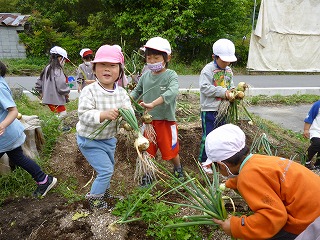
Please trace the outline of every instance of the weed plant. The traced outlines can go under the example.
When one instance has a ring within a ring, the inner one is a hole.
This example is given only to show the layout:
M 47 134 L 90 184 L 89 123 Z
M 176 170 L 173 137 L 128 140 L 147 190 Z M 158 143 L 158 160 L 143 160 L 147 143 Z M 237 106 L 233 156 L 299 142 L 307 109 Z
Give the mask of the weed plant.
M 116 224 L 130 223 L 131 222 L 138 221 L 141 223 L 147 224 L 148 227 L 146 235 L 152 237 L 157 240 L 169 240 L 174 239 L 199 240 L 203 239 L 200 235 L 200 231 L 198 226 L 191 226 L 183 228 L 171 229 L 165 227 L 170 224 L 176 224 L 184 222 L 183 218 L 175 217 L 179 210 L 179 206 L 172 206 L 161 201 L 158 198 L 162 193 L 153 189 L 154 185 L 150 186 L 152 187 L 135 189 L 126 199 L 117 203 L 115 208 L 112 213 L 113 215 L 121 217 L 118 221 L 111 225 L 111 229 Z

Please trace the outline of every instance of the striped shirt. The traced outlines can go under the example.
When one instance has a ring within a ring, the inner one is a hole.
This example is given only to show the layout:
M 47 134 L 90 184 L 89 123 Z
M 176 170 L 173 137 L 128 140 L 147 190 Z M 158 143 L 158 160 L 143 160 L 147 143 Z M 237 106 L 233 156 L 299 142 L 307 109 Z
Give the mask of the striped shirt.
M 90 138 L 96 135 L 95 131 L 97 131 L 107 120 L 100 123 L 100 113 L 109 109 L 115 109 L 124 108 L 133 110 L 130 99 L 125 89 L 115 84 L 115 88 L 114 91 L 107 91 L 100 86 L 98 82 L 96 82 L 89 85 L 85 88 L 82 91 L 79 98 L 78 111 L 79 122 L 77 123 L 76 128 L 78 135 L 83 137 Z M 118 126 L 117 121 L 111 121 L 109 125 L 102 130 L 94 139 L 108 139 L 113 137 L 117 134 Z

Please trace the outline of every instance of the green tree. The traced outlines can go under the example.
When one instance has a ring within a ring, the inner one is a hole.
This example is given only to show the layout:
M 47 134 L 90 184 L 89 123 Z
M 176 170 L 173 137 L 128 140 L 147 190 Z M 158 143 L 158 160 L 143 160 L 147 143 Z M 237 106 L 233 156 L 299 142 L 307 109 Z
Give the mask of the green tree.
M 60 45 L 66 49 L 70 55 L 79 58 L 78 53 L 80 48 L 89 47 L 95 50 L 102 44 L 121 44 L 125 42 L 126 51 L 138 50 L 150 37 L 161 36 L 169 40 L 173 49 L 173 56 L 181 61 L 191 62 L 195 60 L 211 59 L 211 49 L 213 42 L 220 38 L 228 38 L 236 43 L 236 48 L 240 54 L 247 55 L 248 43 L 242 40 L 243 36 L 248 36 L 251 30 L 253 7 L 254 2 L 250 0 L 217 0 L 213 1 L 201 0 L 102 0 L 88 2 L 88 0 L 17 0 L 16 9 L 25 14 L 32 14 L 32 30 L 21 35 L 21 40 L 27 44 L 27 50 L 30 55 L 39 55 L 47 52 L 52 45 Z M 246 55 L 241 57 L 246 60 Z
M 1 13 L 5 13 L 16 12 L 16 7 L 18 0 L 0 0 L 0 11 Z

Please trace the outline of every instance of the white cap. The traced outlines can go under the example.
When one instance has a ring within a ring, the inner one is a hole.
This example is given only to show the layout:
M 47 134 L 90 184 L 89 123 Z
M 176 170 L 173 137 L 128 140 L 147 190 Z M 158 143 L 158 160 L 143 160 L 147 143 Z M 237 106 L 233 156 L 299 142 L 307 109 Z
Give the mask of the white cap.
M 225 124 L 215 129 L 208 134 L 206 138 L 205 145 L 206 152 L 208 159 L 206 163 L 211 162 L 220 162 L 225 160 L 233 156 L 245 147 L 245 140 L 246 140 L 244 132 L 237 126 L 232 124 Z
M 57 54 L 63 57 L 68 61 L 70 61 L 68 58 L 66 50 L 58 46 L 56 46 L 52 48 L 51 47 L 50 54 Z
M 235 55 L 235 47 L 233 43 L 230 40 L 226 39 L 218 39 L 213 45 L 213 53 L 215 56 L 219 56 L 221 59 L 222 60 L 226 62 L 233 62 L 237 61 L 237 59 Z
M 165 39 L 161 37 L 154 37 L 147 41 L 147 42 L 144 46 L 144 48 L 149 48 L 157 50 L 163 52 L 167 53 L 169 56 L 171 53 L 171 48 L 170 44 L 167 39 Z
M 88 48 L 85 48 L 81 50 L 80 53 L 79 53 L 82 58 L 88 55 L 92 55 L 93 53 L 93 51 L 92 50 Z

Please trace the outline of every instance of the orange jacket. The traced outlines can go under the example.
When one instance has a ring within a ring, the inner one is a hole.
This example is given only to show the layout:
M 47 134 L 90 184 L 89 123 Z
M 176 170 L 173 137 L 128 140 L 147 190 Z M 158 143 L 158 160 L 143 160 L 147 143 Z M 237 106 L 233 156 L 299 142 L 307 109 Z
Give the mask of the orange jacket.
M 319 205 L 320 197 L 320 177 L 302 165 L 293 161 L 279 157 L 254 154 L 243 165 L 237 178 L 230 179 L 226 182 L 226 186 L 233 189 L 238 190 L 250 208 L 254 212 L 251 216 L 231 217 L 231 231 L 234 238 L 247 239 L 267 239 L 272 237 L 282 229 L 293 234 L 299 234 L 320 215 L 320 209 Z

